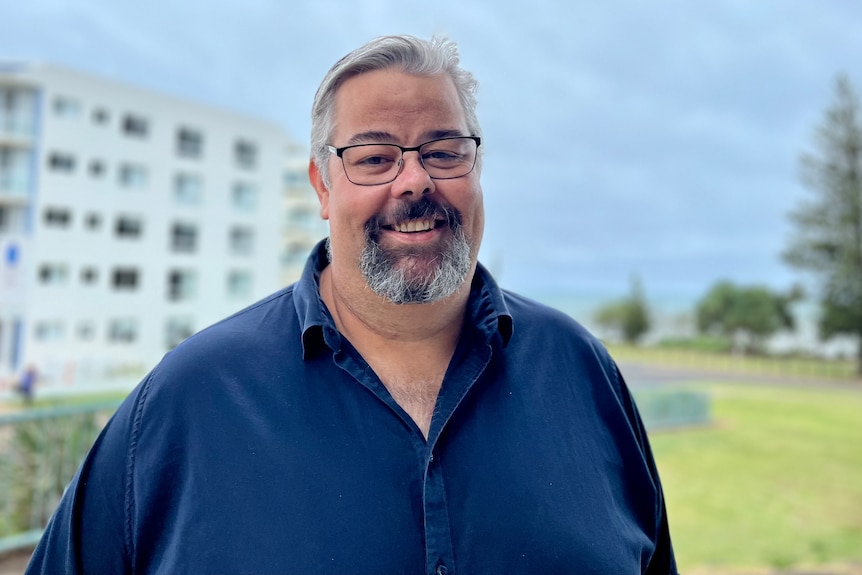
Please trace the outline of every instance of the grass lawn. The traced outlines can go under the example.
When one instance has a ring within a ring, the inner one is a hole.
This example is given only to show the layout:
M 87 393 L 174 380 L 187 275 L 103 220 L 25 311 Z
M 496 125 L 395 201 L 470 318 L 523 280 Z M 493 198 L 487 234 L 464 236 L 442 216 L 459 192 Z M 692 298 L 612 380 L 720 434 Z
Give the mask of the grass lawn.
M 652 434 L 651 441 L 665 489 L 674 544 L 681 572 L 706 568 L 773 568 L 862 561 L 862 392 L 851 390 L 815 390 L 759 386 L 755 384 L 702 384 L 712 395 L 713 426 Z

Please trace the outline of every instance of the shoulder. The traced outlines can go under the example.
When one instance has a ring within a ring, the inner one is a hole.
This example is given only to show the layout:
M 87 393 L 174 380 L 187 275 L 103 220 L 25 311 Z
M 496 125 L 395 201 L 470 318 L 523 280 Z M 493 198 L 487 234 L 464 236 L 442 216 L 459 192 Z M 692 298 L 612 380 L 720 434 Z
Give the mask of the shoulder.
M 276 372 L 286 373 L 282 365 L 301 362 L 301 331 L 294 304 L 292 287 L 287 287 L 194 334 L 167 353 L 142 382 L 142 403 L 148 405 L 157 402 L 180 406 L 217 392 L 224 393 L 241 386 L 251 386 L 258 382 L 267 380 Z
M 188 357 L 199 360 L 211 355 L 216 357 L 253 348 L 264 348 L 277 342 L 283 342 L 284 338 L 298 331 L 298 322 L 293 297 L 294 286 L 288 286 L 209 326 L 192 335 L 165 356 L 165 360 L 178 361 Z
M 605 347 L 587 329 L 571 316 L 555 308 L 519 294 L 505 290 L 502 291 L 504 300 L 512 317 L 515 331 L 524 330 L 532 332 L 543 333 L 550 337 L 562 337 L 567 340 L 576 341 L 592 346 Z
M 618 390 L 620 386 L 620 377 L 617 366 L 603 343 L 576 320 L 562 311 L 524 296 L 504 290 L 502 295 L 512 317 L 513 333 L 505 352 L 522 362 L 527 357 L 534 365 L 537 358 L 548 357 L 549 369 L 571 372 L 586 368 L 593 370 Z

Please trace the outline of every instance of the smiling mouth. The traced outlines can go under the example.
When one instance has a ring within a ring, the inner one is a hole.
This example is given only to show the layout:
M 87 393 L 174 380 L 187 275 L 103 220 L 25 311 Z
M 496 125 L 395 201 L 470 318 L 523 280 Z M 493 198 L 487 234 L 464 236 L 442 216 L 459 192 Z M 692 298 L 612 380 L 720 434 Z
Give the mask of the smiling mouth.
M 382 228 L 404 233 L 417 233 L 431 230 L 440 225 L 445 224 L 444 220 L 426 219 L 417 219 L 385 226 Z

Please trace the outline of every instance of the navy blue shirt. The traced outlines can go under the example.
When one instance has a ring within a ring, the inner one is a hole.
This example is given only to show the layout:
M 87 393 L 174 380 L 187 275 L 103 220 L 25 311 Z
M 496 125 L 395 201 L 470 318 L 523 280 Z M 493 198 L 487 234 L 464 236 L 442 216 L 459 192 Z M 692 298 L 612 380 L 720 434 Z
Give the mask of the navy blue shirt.
M 474 279 L 464 329 L 442 385 L 427 440 L 368 365 L 337 329 L 318 292 L 319 271 L 327 264 L 323 245 L 317 246 L 299 282 L 194 335 L 164 357 L 122 405 L 101 434 L 70 485 L 31 561 L 28 573 L 107 574 L 428 574 L 676 574 L 659 481 L 642 423 L 615 363 L 593 337 L 566 315 L 500 289 L 480 265 Z

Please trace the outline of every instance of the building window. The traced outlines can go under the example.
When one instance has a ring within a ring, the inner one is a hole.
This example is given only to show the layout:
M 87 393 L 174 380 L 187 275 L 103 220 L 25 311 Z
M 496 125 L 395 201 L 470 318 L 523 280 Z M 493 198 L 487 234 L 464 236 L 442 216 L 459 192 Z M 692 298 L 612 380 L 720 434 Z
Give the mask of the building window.
M 109 115 L 107 111 L 103 108 L 97 108 L 92 111 L 92 119 L 95 124 L 102 125 L 108 123 L 109 119 Z
M 85 227 L 89 230 L 93 231 L 98 230 L 101 226 L 102 219 L 100 215 L 96 213 L 89 213 L 85 218 Z
M 117 237 L 130 239 L 139 237 L 142 233 L 142 221 L 140 218 L 132 216 L 121 216 L 117 218 L 115 229 Z
M 257 148 L 255 144 L 245 140 L 236 140 L 234 148 L 234 158 L 237 166 L 244 169 L 252 169 L 256 167 L 257 161 Z
M 98 270 L 94 267 L 89 266 L 82 269 L 80 273 L 80 279 L 82 284 L 89 285 L 93 285 L 97 281 L 98 277 Z
M 95 327 L 92 321 L 85 320 L 78 323 L 76 329 L 77 339 L 84 341 L 89 341 L 94 339 L 95 333 Z
M 15 234 L 24 232 L 26 228 L 27 216 L 27 208 L 24 206 L 4 206 L 0 205 L 0 233 L 10 233 Z M 8 247 L 13 244 L 7 244 Z
M 136 268 L 115 268 L 113 271 L 112 285 L 115 290 L 133 290 L 138 287 L 139 273 Z
M 252 253 L 254 246 L 254 233 L 252 229 L 247 227 L 233 227 L 229 233 L 229 246 L 230 252 L 236 255 L 247 255 Z
M 147 168 L 138 164 L 121 164 L 118 174 L 118 182 L 121 187 L 132 189 L 140 189 L 147 187 L 148 177 Z
M 236 270 L 229 272 L 227 278 L 227 291 L 230 298 L 247 298 L 251 296 L 252 290 L 252 276 L 251 272 L 242 270 Z
M 287 225 L 289 229 L 310 229 L 316 221 L 316 212 L 308 206 L 302 205 L 304 206 L 295 206 L 287 212 Z
M 300 264 L 305 261 L 310 250 L 310 247 L 298 242 L 293 242 L 284 247 L 281 256 L 281 264 L 288 266 L 292 266 Z
M 27 150 L 0 147 L 0 191 L 7 192 L 17 195 L 25 195 L 29 190 L 31 178 L 29 163 L 30 159 L 29 154 Z M 0 114 L 0 125 L 4 119 Z M 0 133 L 2 133 L 2 124 L 0 126 Z
M 132 114 L 128 114 L 124 116 L 122 123 L 122 131 L 125 135 L 136 138 L 146 138 L 148 131 L 148 121 L 143 117 Z
M 257 188 L 253 184 L 241 182 L 238 182 L 233 185 L 231 194 L 233 207 L 238 211 L 254 211 L 257 206 L 257 201 L 258 193 Z
M 191 270 L 175 269 L 168 272 L 167 281 L 167 299 L 170 301 L 187 301 L 194 298 L 196 287 L 196 273 Z
M 185 158 L 195 159 L 200 158 L 203 154 L 203 136 L 199 131 L 187 128 L 181 128 L 177 130 L 176 151 L 178 156 Z
M 47 285 L 58 286 L 66 284 L 68 279 L 68 268 L 65 264 L 53 263 L 46 263 L 39 266 L 38 278 L 40 283 Z
M 171 237 L 171 247 L 174 252 L 192 253 L 196 250 L 197 244 L 197 226 L 186 223 L 175 223 L 172 228 Z
M 200 203 L 202 195 L 202 181 L 199 176 L 187 173 L 178 173 L 174 179 L 173 194 L 175 202 L 179 204 L 195 205 Z
M 309 183 L 308 175 L 307 171 L 301 170 L 288 170 L 283 175 L 283 182 L 286 187 L 291 188 L 305 188 Z
M 0 85 L 0 132 L 14 136 L 28 138 L 36 137 L 33 120 L 36 115 L 36 92 L 32 89 L 15 86 Z
M 89 172 L 91 176 L 95 178 L 99 178 L 104 175 L 105 170 L 105 166 L 103 162 L 98 160 L 92 160 L 89 165 Z
M 71 217 L 69 209 L 59 208 L 46 208 L 43 214 L 43 220 L 46 226 L 62 227 L 66 227 L 70 224 Z
M 46 320 L 42 321 L 36 322 L 34 330 L 35 339 L 45 342 L 54 341 L 60 341 L 64 338 L 65 332 L 65 328 L 64 323 L 60 320 Z
M 165 341 L 167 349 L 171 350 L 194 333 L 192 318 L 182 317 L 174 317 L 167 320 L 165 326 Z
M 69 173 L 73 172 L 75 167 L 75 158 L 70 154 L 54 152 L 49 155 L 48 163 L 51 170 L 56 172 Z
M 56 116 L 66 118 L 75 118 L 80 116 L 81 112 L 81 107 L 79 102 L 73 99 L 61 96 L 56 96 L 53 101 L 53 111 Z
M 135 341 L 137 337 L 137 321 L 133 318 L 118 318 L 110 321 L 108 327 L 108 341 L 115 343 L 131 343 Z

